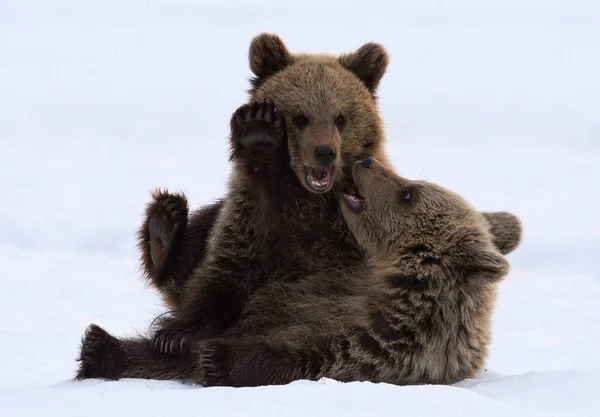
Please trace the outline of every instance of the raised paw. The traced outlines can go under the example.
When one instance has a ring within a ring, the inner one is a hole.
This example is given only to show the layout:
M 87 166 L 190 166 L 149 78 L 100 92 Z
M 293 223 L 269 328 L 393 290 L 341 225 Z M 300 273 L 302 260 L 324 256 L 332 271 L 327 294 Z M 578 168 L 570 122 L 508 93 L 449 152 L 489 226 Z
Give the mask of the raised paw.
M 78 360 L 80 364 L 76 375 L 76 379 L 81 380 L 91 378 L 118 379 L 122 373 L 125 366 L 126 354 L 122 348 L 119 340 L 95 324 L 91 324 L 86 330 L 81 344 L 80 353 Z
M 168 256 L 176 240 L 181 237 L 187 225 L 188 215 L 188 204 L 185 196 L 178 194 L 173 194 L 158 191 L 154 193 L 154 201 L 148 209 L 148 232 L 150 248 L 150 256 L 153 263 L 156 268 L 160 269 L 165 265 Z
M 265 99 L 259 102 L 255 101 L 239 108 L 233 115 L 232 122 L 235 125 L 237 133 L 237 139 L 243 148 L 252 151 L 270 152 L 279 148 L 283 142 L 285 134 L 285 124 L 282 114 L 277 111 L 274 105 L 271 101 Z

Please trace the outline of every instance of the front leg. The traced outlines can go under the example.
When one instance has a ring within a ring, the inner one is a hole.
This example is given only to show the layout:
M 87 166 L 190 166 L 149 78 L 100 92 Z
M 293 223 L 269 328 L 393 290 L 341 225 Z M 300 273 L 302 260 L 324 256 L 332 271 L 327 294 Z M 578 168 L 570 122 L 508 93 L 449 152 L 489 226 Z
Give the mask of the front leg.
M 325 377 L 344 382 L 359 381 L 368 381 L 376 383 L 407 384 L 413 383 L 436 382 L 424 375 L 423 362 L 419 362 L 421 348 L 398 340 L 390 341 L 371 329 L 360 326 L 346 326 L 340 325 L 330 334 L 316 332 L 308 328 L 291 330 L 284 330 L 265 337 L 254 337 L 234 334 L 200 342 L 194 346 L 199 361 L 194 380 L 203 386 L 231 386 L 236 387 L 270 385 L 284 385 L 299 379 L 316 380 Z
M 343 381 L 345 376 L 335 370 L 343 366 L 345 373 L 355 373 L 356 364 L 351 357 L 349 340 L 344 336 L 329 337 L 313 335 L 296 341 L 292 334 L 280 338 L 245 338 L 237 339 L 225 338 L 208 340 L 199 344 L 197 353 L 199 362 L 196 382 L 205 386 L 217 386 L 250 387 L 268 385 L 284 385 L 297 380 L 317 380 L 323 377 L 334 376 Z
M 323 373 L 323 366 L 324 362 L 319 358 L 324 355 L 316 348 L 311 359 L 311 354 L 282 344 L 279 345 L 262 341 L 254 341 L 246 340 L 236 341 L 224 339 L 222 340 L 214 339 L 202 343 L 198 355 L 199 364 L 198 373 L 198 383 L 205 386 L 251 387 L 269 385 L 284 385 L 300 379 L 317 380 Z
M 272 259 L 263 259 L 261 244 L 266 229 L 253 216 L 263 211 L 256 211 L 255 205 L 263 202 L 256 203 L 256 191 L 249 182 L 230 193 L 220 212 L 225 213 L 218 223 L 219 229 L 215 230 L 209 251 L 201 267 L 197 269 L 185 289 L 184 300 L 172 323 L 158 331 L 155 337 L 156 349 L 162 353 L 179 354 L 188 350 L 186 346 L 195 341 L 215 336 L 233 324 L 240 316 L 246 299 L 268 275 L 264 267 L 273 263 Z M 232 157 L 235 161 L 239 176 L 259 177 L 265 175 L 272 178 L 278 175 L 282 169 L 289 169 L 289 160 L 283 156 L 287 151 L 283 118 L 271 102 L 265 100 L 242 106 L 236 111 L 231 121 Z

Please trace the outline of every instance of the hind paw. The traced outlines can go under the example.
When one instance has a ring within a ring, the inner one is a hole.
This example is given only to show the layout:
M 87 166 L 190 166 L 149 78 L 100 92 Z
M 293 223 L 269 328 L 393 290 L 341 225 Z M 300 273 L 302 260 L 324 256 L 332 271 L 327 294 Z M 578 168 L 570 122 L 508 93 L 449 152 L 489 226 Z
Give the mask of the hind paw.
M 162 191 L 156 191 L 154 194 L 154 201 L 150 206 L 148 210 L 148 219 L 147 223 L 150 249 L 150 257 L 155 267 L 161 270 L 164 265 L 176 239 L 182 235 L 187 225 L 188 215 L 189 210 L 187 201 L 184 195 L 180 194 L 173 194 Z
M 92 378 L 118 379 L 124 367 L 125 354 L 118 339 L 111 335 L 103 329 L 95 324 L 91 324 L 86 330 L 81 345 L 79 360 L 80 364 L 76 375 L 76 379 L 80 380 Z

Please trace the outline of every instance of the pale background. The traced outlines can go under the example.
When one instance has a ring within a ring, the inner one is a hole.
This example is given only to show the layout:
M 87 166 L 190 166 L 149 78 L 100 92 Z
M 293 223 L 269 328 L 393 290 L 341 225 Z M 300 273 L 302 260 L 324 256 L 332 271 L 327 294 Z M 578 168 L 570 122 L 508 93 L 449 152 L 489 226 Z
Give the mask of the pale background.
M 94 412 L 129 415 L 134 410 L 155 415 L 173 412 L 186 415 L 263 415 L 263 406 L 274 415 L 484 415 L 588 416 L 600 414 L 596 381 L 600 367 L 600 191 L 600 4 L 596 1 L 489 0 L 427 1 L 279 1 L 0 0 L 0 175 L 3 191 L 0 217 L 0 415 L 79 415 L 89 406 Z M 150 189 L 157 185 L 186 191 L 194 208 L 223 195 L 229 168 L 227 160 L 228 121 L 232 112 L 246 100 L 248 42 L 260 31 L 277 32 L 293 51 L 348 52 L 371 40 L 384 44 L 392 60 L 380 88 L 380 106 L 388 138 L 387 149 L 395 168 L 404 176 L 437 182 L 462 194 L 480 210 L 510 210 L 522 218 L 525 229 L 523 245 L 509 257 L 513 270 L 502 285 L 494 322 L 494 339 L 486 373 L 477 380 L 450 387 L 395 387 L 367 384 L 302 383 L 256 390 L 192 389 L 176 384 L 133 381 L 72 383 L 75 359 L 82 330 L 92 321 L 122 335 L 145 327 L 161 309 L 156 294 L 144 288 L 137 266 L 135 236 Z

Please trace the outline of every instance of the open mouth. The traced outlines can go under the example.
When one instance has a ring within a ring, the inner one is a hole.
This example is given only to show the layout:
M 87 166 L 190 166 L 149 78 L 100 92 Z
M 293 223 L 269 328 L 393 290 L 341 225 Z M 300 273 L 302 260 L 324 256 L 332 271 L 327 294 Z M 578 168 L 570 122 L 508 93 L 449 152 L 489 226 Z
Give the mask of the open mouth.
M 343 194 L 342 197 L 343 200 L 346 205 L 353 213 L 358 214 L 362 213 L 365 210 L 366 206 L 366 202 L 363 200 L 351 195 L 345 194 Z
M 332 184 L 334 166 L 313 168 L 305 166 L 305 180 L 308 187 L 312 190 L 316 192 L 321 193 L 329 190 Z

